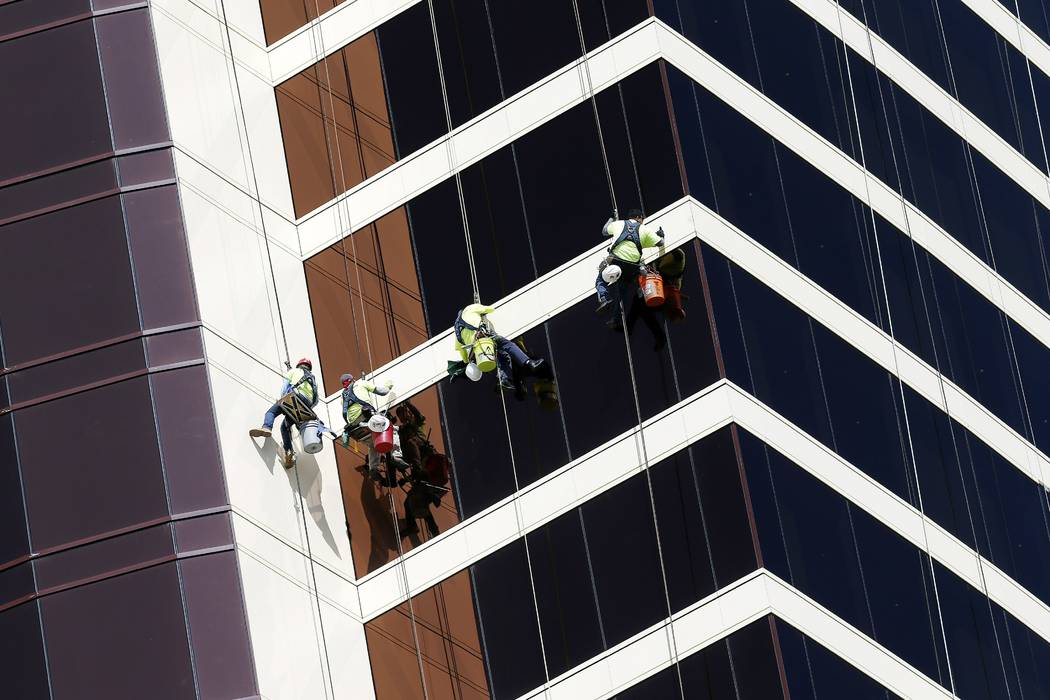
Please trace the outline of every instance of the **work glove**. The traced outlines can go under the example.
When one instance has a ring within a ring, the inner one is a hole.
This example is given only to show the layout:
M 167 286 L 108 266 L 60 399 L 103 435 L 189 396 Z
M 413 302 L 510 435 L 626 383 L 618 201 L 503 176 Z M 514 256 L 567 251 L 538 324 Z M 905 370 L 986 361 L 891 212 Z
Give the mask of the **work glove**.
M 387 389 L 391 389 L 394 385 L 393 381 L 390 379 L 386 379 L 383 383 L 382 385 Z

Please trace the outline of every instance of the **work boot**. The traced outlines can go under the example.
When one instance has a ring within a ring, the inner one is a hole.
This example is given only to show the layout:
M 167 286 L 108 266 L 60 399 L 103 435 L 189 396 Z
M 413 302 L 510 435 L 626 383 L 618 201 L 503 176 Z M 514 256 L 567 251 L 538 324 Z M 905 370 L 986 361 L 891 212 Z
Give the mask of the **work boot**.
M 532 374 L 537 375 L 544 369 L 546 364 L 545 359 L 540 358 L 529 360 L 525 365 Z
M 289 469 L 294 468 L 296 461 L 296 459 L 294 451 L 290 450 L 285 452 L 282 458 L 282 463 L 285 469 Z
M 509 376 L 502 372 L 499 372 L 499 384 L 502 389 L 513 391 L 517 389 L 516 385 Z
M 271 429 L 264 426 L 262 427 L 250 429 L 249 433 L 250 437 L 255 438 L 259 437 L 266 438 L 271 437 Z
M 596 313 L 602 313 L 610 306 L 614 303 L 610 298 L 606 300 L 600 302 L 596 310 Z

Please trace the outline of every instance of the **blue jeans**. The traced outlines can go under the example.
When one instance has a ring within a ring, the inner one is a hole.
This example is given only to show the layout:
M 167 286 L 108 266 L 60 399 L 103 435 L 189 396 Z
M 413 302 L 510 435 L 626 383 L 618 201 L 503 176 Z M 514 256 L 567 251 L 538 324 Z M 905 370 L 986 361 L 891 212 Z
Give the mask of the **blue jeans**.
M 515 367 L 521 367 L 531 360 L 517 344 L 501 336 L 496 336 L 495 339 L 497 347 L 497 361 L 499 372 L 503 375 L 515 379 L 517 373 L 514 371 Z
M 280 429 L 283 447 L 286 452 L 290 452 L 292 449 L 291 422 L 287 417 L 283 417 Z M 272 429 L 277 416 L 283 414 L 280 405 L 275 403 L 267 412 L 264 419 L 263 426 L 268 429 Z
M 630 296 L 635 287 L 637 277 L 639 273 L 638 265 L 613 258 L 610 264 L 617 264 L 622 270 L 620 279 L 612 285 L 605 282 L 599 270 L 595 285 L 599 302 L 603 303 L 611 299 L 615 291 L 617 298 L 626 311 Z

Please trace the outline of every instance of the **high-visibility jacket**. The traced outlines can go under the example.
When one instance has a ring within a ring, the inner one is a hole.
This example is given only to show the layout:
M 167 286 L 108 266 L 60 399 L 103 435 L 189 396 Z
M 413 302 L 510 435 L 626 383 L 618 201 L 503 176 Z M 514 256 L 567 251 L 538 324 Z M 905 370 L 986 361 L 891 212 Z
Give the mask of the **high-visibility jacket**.
M 347 423 L 353 426 L 359 423 L 363 414 L 367 409 L 371 414 L 376 412 L 373 395 L 383 396 L 389 393 L 390 388 L 386 386 L 378 386 L 368 380 L 358 379 L 350 387 L 343 390 L 342 397 L 343 412 Z
M 459 314 L 454 325 L 454 335 L 455 347 L 464 362 L 470 362 L 470 349 L 474 342 L 478 330 L 485 316 L 494 312 L 494 307 L 481 304 L 471 304 L 464 308 Z
M 614 257 L 629 263 L 638 263 L 642 256 L 642 249 L 663 246 L 663 239 L 656 230 L 643 223 L 639 223 L 633 219 L 627 220 L 609 220 L 603 228 L 603 235 L 613 237 L 615 242 L 610 251 Z M 623 240 L 619 240 L 622 233 L 629 234 Z
M 282 396 L 293 390 L 312 408 L 317 404 L 318 396 L 315 377 L 308 371 L 298 367 L 289 371 L 286 375 L 284 387 L 282 389 Z

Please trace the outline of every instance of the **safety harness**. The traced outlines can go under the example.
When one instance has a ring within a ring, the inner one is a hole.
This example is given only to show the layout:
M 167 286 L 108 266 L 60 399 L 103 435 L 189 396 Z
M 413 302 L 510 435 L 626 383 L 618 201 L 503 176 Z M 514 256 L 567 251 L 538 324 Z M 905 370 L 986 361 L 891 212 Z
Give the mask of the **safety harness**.
M 297 389 L 304 383 L 308 383 L 312 391 L 312 396 L 310 400 L 311 406 L 316 403 L 316 400 L 318 396 L 316 381 L 311 373 L 303 369 L 303 377 L 293 385 L 291 386 L 290 391 L 298 393 Z
M 629 241 L 637 248 L 640 262 L 643 250 L 640 238 L 640 224 L 632 219 L 624 221 L 624 228 L 609 248 L 608 253 L 616 259 L 620 260 L 613 252 L 616 247 L 625 241 Z

